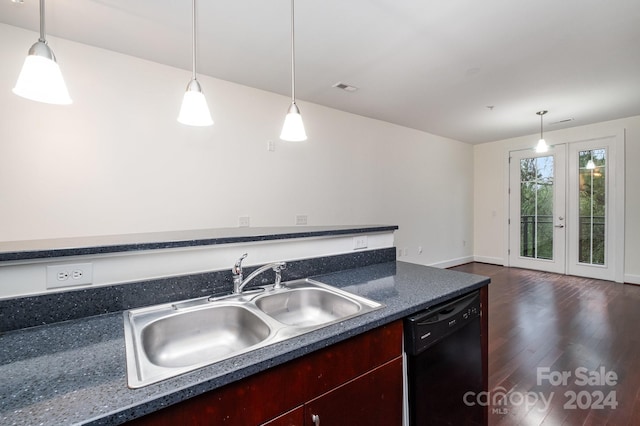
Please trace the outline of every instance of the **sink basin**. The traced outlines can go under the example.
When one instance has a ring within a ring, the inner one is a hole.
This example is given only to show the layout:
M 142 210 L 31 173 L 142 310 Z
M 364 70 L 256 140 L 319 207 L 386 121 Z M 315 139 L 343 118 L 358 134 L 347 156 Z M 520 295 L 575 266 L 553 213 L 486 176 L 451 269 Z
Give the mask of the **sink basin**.
M 164 367 L 184 367 L 212 360 L 221 359 L 232 353 L 236 353 L 255 345 L 266 339 L 269 335 L 271 330 L 265 321 L 244 307 L 238 306 L 218 306 L 209 308 L 184 312 L 156 320 L 143 328 L 141 334 L 141 346 L 149 361 L 156 365 Z
M 262 296 L 256 300 L 256 306 L 265 313 L 280 322 L 288 325 L 299 326 L 309 326 L 329 323 L 358 313 L 361 309 L 361 305 L 341 295 L 319 288 L 303 288 Z
M 165 304 L 126 311 L 124 315 L 124 324 L 128 385 L 132 388 L 138 388 L 252 350 L 273 338 L 275 322 L 248 304 L 233 299 L 223 303 L 209 302 L 206 297 L 196 300 L 171 304 Z
M 239 295 L 233 294 L 214 299 L 202 298 L 135 309 L 124 312 L 124 328 L 128 385 L 132 388 L 138 388 L 279 342 L 370 312 L 384 305 L 318 282 L 307 279 L 286 282 L 281 289 L 270 285 L 259 288 L 260 292 L 250 291 Z

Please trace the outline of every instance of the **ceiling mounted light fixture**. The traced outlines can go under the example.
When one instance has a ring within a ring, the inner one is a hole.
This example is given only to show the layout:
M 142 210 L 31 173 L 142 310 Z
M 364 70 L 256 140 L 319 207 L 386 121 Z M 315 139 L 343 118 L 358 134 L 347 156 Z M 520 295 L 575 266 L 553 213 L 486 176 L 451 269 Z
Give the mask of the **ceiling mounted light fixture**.
M 544 141 L 543 132 L 543 115 L 545 115 L 548 111 L 544 110 L 536 113 L 536 114 L 540 116 L 540 138 L 536 146 L 535 151 L 538 153 L 543 153 L 548 151 L 549 147 L 545 140 Z
M 13 93 L 24 98 L 39 102 L 52 104 L 67 105 L 73 103 L 71 99 L 55 56 L 53 52 L 47 43 L 45 35 L 45 9 L 44 0 L 40 0 L 40 36 L 37 42 L 30 48 L 15 86 L 13 89 Z
M 292 102 L 287 113 L 280 137 L 282 140 L 295 142 L 308 140 L 305 130 L 300 111 L 295 101 L 295 40 L 294 33 L 295 29 L 294 16 L 294 0 L 291 0 L 291 86 Z
M 205 98 L 200 84 L 196 77 L 196 0 L 192 0 L 192 78 L 187 86 L 183 99 L 180 111 L 177 120 L 182 124 L 194 126 L 210 126 L 214 124 Z

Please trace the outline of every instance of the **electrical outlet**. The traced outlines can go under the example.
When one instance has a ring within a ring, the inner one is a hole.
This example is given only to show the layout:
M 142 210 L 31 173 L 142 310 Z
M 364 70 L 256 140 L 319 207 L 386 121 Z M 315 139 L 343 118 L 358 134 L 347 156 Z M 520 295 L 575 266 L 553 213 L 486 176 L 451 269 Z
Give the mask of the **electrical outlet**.
M 360 235 L 362 236 L 357 236 L 353 237 L 354 250 L 363 249 L 367 248 L 368 244 L 367 235 Z
M 81 285 L 92 284 L 93 280 L 93 267 L 92 263 L 79 263 L 77 264 L 48 265 L 46 269 L 46 288 L 52 288 L 67 287 Z
M 275 145 L 275 141 L 271 140 L 268 140 L 267 146 L 267 150 L 270 152 L 275 152 L 276 148 Z
M 295 224 L 298 225 L 307 225 L 307 215 L 296 215 L 295 220 Z
M 248 216 L 240 216 L 238 219 L 238 226 L 241 227 L 249 227 L 250 225 L 250 217 Z

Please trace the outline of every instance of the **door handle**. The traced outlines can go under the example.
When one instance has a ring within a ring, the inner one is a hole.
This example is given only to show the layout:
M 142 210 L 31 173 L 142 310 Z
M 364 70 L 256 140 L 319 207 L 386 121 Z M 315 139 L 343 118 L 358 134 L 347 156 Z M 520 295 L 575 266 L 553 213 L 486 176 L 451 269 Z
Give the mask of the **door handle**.
M 320 416 L 315 414 L 312 414 L 312 421 L 314 425 L 315 426 L 320 426 Z
M 564 225 L 562 224 L 558 224 L 560 225 L 555 225 L 556 228 L 564 228 Z

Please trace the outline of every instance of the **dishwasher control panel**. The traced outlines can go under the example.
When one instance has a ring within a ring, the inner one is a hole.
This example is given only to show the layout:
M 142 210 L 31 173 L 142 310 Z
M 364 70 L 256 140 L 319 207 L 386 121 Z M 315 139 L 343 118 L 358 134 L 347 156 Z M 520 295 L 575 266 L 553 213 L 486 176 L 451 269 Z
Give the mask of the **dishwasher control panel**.
M 410 355 L 417 355 L 432 345 L 480 316 L 480 291 L 476 291 L 457 298 L 431 307 L 417 313 L 405 319 L 405 351 Z

